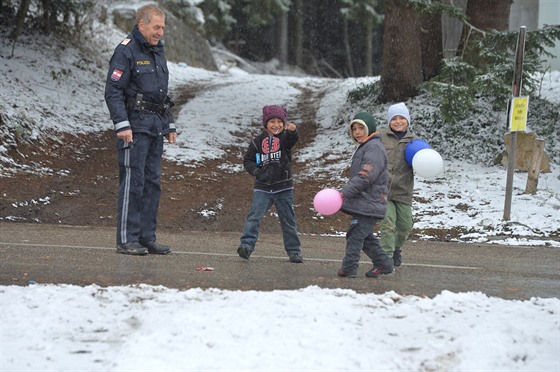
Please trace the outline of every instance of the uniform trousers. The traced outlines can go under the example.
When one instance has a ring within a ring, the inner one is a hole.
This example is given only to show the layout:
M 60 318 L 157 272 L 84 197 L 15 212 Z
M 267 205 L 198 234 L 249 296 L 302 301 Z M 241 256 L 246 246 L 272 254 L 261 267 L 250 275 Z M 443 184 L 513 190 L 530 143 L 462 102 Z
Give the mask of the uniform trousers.
M 154 136 L 141 133 L 133 133 L 133 142 L 127 144 L 118 138 L 117 142 L 119 173 L 119 189 L 117 219 L 117 244 L 136 242 L 150 242 L 156 240 L 157 217 L 161 191 L 160 181 L 161 177 L 161 160 L 163 152 L 163 135 Z

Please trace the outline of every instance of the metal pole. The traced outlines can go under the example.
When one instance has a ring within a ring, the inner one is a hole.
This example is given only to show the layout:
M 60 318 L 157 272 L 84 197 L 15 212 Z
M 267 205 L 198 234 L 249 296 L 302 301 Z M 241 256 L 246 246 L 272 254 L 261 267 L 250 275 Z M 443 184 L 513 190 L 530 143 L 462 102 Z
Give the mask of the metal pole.
M 508 161 L 506 187 L 506 192 L 504 208 L 503 220 L 508 221 L 510 220 L 512 199 L 513 179 L 516 161 L 516 156 L 515 152 L 517 139 L 517 131 L 510 131 L 510 147 L 508 155 Z M 519 32 L 514 70 L 514 75 L 512 91 L 512 97 L 519 97 L 521 93 L 523 67 L 526 26 L 521 26 Z M 509 106 L 507 122 L 509 123 L 511 104 Z

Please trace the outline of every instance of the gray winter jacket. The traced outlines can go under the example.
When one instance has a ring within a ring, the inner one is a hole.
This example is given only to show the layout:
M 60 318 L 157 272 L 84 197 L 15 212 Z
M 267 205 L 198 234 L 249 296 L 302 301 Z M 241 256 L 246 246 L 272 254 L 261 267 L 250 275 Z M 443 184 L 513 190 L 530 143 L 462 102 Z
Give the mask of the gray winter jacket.
M 379 128 L 380 139 L 386 150 L 388 158 L 388 169 L 389 173 L 388 192 L 388 200 L 403 203 L 408 205 L 412 205 L 413 196 L 414 180 L 413 170 L 406 160 L 405 155 L 405 149 L 409 142 L 414 139 L 419 139 L 419 137 L 409 131 L 405 135 L 402 139 L 399 139 L 390 128 Z
M 387 165 L 388 161 L 386 152 L 381 142 L 378 134 L 374 133 L 363 143 L 359 145 L 352 158 L 351 166 L 349 172 L 349 180 L 347 185 L 342 188 L 343 200 L 342 211 L 349 214 L 356 214 L 383 219 L 385 216 L 387 205 L 387 184 L 388 176 Z

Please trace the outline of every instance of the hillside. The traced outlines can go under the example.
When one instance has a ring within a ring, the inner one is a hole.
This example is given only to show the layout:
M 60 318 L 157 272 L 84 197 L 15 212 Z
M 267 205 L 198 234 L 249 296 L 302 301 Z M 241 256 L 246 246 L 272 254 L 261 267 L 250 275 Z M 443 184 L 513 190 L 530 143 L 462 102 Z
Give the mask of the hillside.
M 103 97 L 105 70 L 113 46 L 103 45 L 106 40 L 95 38 L 88 43 L 73 47 L 62 40 L 35 35 L 22 35 L 17 43 L 11 58 L 11 45 L 2 44 L 0 70 L 6 78 L 2 82 L 0 106 L 2 124 L 0 128 L 0 167 L 2 174 L 0 178 L 0 218 L 12 221 L 80 225 L 114 226 L 118 177 L 114 147 L 114 135 Z M 232 154 L 220 159 L 211 159 L 192 166 L 164 159 L 162 178 L 163 195 L 160 210 L 159 228 L 170 229 L 240 231 L 252 191 L 252 178 L 242 172 L 223 172 L 223 164 L 239 164 L 245 143 L 243 147 L 231 146 L 224 150 Z M 344 229 L 344 224 L 337 220 L 320 221 L 313 217 L 309 208 L 301 208 L 300 229 L 307 232 L 330 232 Z M 175 84 L 173 94 L 176 102 L 175 115 L 199 91 L 206 89 L 184 81 L 182 86 Z M 311 198 L 320 187 L 320 183 L 306 180 L 306 186 L 296 193 L 296 203 L 300 205 Z M 313 123 L 313 114 L 301 107 L 291 111 L 291 115 Z M 277 224 L 264 222 L 263 231 L 279 231 Z M 304 138 L 313 129 L 311 124 L 300 129 Z M 108 40 L 119 40 L 118 30 L 114 32 Z M 303 168 L 295 161 L 295 172 L 299 173 Z
M 159 228 L 169 230 L 240 231 L 251 200 L 252 178 L 242 170 L 241 159 L 250 138 L 260 130 L 260 110 L 264 104 L 277 103 L 288 106 L 289 118 L 299 125 L 302 138 L 294 154 L 294 172 L 296 176 L 295 205 L 300 232 L 310 234 L 339 234 L 346 230 L 347 216 L 340 214 L 326 218 L 317 214 L 312 205 L 313 195 L 324 187 L 341 187 L 345 181 L 344 174 L 353 150 L 347 135 L 346 124 L 353 113 L 366 108 L 367 103 L 351 107 L 346 101 L 347 91 L 374 82 L 376 78 L 348 79 L 343 80 L 250 74 L 235 67 L 218 73 L 170 63 L 172 95 L 177 103 L 174 113 L 180 134 L 177 146 L 167 146 L 163 167 Z M 0 51 L 0 70 L 4 77 L 0 94 L 0 194 L 0 219 L 9 221 L 79 225 L 113 226 L 116 207 L 117 171 L 113 130 L 103 98 L 103 90 L 107 63 L 114 47 L 125 34 L 108 24 L 95 23 L 90 37 L 78 43 L 39 35 L 22 35 L 14 49 L 4 41 Z M 417 179 L 415 201 L 415 237 L 443 240 L 456 239 L 475 241 L 497 240 L 506 238 L 546 240 L 558 239 L 560 222 L 558 163 L 553 163 L 553 173 L 543 175 L 538 196 L 523 196 L 525 174 L 516 174 L 513 222 L 500 221 L 503 204 L 504 169 L 487 164 L 500 147 L 501 136 L 493 126 L 481 126 L 476 136 L 466 124 L 453 127 L 454 133 L 425 119 L 435 109 L 425 96 L 407 103 L 413 114 L 413 129 L 429 141 L 446 159 L 446 174 L 434 180 Z M 551 74 L 543 92 L 552 97 L 559 97 L 560 74 Z M 279 232 L 273 210 L 263 223 L 262 232 Z M 470 121 L 488 122 L 501 120 L 502 112 L 485 117 L 480 113 Z M 386 105 L 370 108 L 382 126 L 385 121 Z M 490 146 L 476 138 L 487 138 L 493 130 L 495 138 Z M 552 150 L 560 146 L 552 137 Z

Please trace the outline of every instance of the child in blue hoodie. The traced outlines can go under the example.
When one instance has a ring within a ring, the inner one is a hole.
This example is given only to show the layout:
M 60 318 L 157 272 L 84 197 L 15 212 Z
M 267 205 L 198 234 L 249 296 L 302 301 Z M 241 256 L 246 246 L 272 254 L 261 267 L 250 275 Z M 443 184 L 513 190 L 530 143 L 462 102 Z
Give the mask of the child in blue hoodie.
M 382 274 L 390 274 L 393 270 L 392 261 L 381 247 L 378 238 L 374 236 L 373 231 L 378 221 L 384 218 L 387 206 L 387 182 L 388 178 L 387 163 L 387 154 L 376 130 L 377 126 L 374 117 L 366 112 L 360 112 L 351 120 L 349 131 L 351 138 L 358 146 L 353 156 L 349 173 L 349 181 L 341 190 L 343 200 L 342 211 L 350 215 L 352 219 L 346 235 L 346 253 L 343 259 L 341 268 L 338 272 L 338 276 L 356 278 L 361 250 L 373 261 L 373 268 L 365 273 L 367 277 L 377 277 Z

